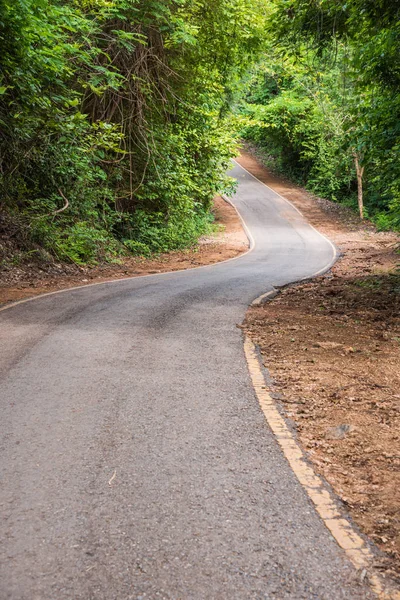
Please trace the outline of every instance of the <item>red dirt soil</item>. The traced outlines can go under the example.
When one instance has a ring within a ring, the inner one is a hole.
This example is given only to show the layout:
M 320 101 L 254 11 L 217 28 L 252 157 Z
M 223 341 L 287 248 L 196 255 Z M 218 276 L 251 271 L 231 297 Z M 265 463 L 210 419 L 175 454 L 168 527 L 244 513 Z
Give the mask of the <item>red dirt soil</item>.
M 259 347 L 272 380 L 270 391 L 297 432 L 299 440 L 316 469 L 331 485 L 360 529 L 371 538 L 379 549 L 375 566 L 391 578 L 400 581 L 400 277 L 398 269 L 400 240 L 397 234 L 377 232 L 372 224 L 362 222 L 345 208 L 319 198 L 270 173 L 249 153 L 244 152 L 238 162 L 265 183 L 290 200 L 320 232 L 326 234 L 338 247 L 343 256 L 329 273 L 312 281 L 283 289 L 277 297 L 263 306 L 249 309 L 245 323 L 245 330 Z
M 83 267 L 62 263 L 25 262 L 21 265 L 9 267 L 0 271 L 0 304 L 11 302 L 58 290 L 95 283 L 150 274 L 181 270 L 215 263 L 235 257 L 248 250 L 248 240 L 236 211 L 232 206 L 221 198 L 217 197 L 214 202 L 215 223 L 221 226 L 221 231 L 215 234 L 201 238 L 198 245 L 192 249 L 162 254 L 151 259 L 139 258 L 125 258 L 118 264 L 105 264 L 94 267 Z

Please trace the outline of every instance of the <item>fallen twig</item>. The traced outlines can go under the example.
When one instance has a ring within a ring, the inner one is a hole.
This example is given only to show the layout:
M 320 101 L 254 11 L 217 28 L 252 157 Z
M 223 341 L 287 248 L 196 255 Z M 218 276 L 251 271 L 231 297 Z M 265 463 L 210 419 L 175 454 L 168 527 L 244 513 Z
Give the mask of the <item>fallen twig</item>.
M 58 191 L 61 196 L 65 202 L 65 204 L 62 208 L 55 211 L 51 214 L 55 215 L 62 212 L 67 209 L 69 205 L 69 201 L 68 200 L 63 193 L 59 187 L 58 190 Z

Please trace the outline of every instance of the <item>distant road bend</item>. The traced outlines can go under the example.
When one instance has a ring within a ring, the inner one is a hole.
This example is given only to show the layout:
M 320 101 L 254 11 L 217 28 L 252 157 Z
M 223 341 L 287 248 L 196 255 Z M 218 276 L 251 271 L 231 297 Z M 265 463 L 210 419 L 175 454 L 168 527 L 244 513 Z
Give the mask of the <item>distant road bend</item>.
M 235 325 L 242 322 L 247 306 L 254 298 L 275 286 L 310 276 L 328 267 L 334 258 L 332 245 L 308 224 L 294 208 L 237 165 L 231 173 L 240 181 L 234 201 L 255 241 L 255 249 L 238 259 L 194 270 L 131 279 L 73 290 L 36 299 L 0 312 L 1 430 L 1 491 L 0 598 L 16 600 L 283 599 L 358 599 L 370 596 L 358 585 L 355 571 L 328 532 L 289 467 L 267 425 L 256 400 L 245 363 L 241 331 Z

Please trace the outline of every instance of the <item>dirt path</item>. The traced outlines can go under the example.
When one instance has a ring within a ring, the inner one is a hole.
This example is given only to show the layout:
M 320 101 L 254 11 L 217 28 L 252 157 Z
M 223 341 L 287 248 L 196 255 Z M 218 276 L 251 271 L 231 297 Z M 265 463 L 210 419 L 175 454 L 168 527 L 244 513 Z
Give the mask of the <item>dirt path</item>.
M 111 280 L 169 271 L 176 271 L 219 262 L 239 255 L 248 249 L 248 240 L 244 232 L 239 218 L 235 209 L 221 198 L 217 197 L 214 204 L 215 223 L 221 226 L 221 231 L 213 235 L 201 238 L 197 247 L 189 250 L 173 252 L 150 259 L 138 258 L 126 258 L 119 264 L 107 264 L 91 268 L 65 264 L 28 262 L 11 268 L 0 270 L 0 304 L 11 302 L 45 293 L 73 287 Z
M 265 183 L 292 201 L 319 231 L 328 235 L 343 255 L 330 273 L 311 282 L 284 289 L 278 297 L 262 307 L 249 309 L 246 321 L 247 331 L 260 348 L 271 378 L 271 392 L 278 401 L 282 410 L 292 421 L 300 440 L 319 473 L 327 479 L 363 532 L 370 536 L 382 552 L 377 554 L 377 566 L 388 575 L 400 581 L 400 304 L 400 276 L 398 270 L 399 237 L 392 233 L 378 233 L 371 224 L 361 224 L 358 219 L 340 206 L 314 197 L 305 191 L 269 173 L 247 152 L 237 161 Z

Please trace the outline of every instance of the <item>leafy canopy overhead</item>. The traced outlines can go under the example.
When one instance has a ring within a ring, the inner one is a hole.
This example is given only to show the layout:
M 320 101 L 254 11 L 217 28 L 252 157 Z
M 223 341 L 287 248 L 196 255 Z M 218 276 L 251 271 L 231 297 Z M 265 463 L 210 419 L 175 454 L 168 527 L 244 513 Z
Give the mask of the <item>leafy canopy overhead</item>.
M 41 248 L 62 259 L 79 263 L 113 259 L 124 252 L 145 254 L 188 246 L 210 227 L 210 206 L 213 196 L 233 185 L 224 173 L 235 150 L 240 127 L 247 123 L 242 134 L 262 146 L 276 166 L 324 196 L 352 203 L 356 195 L 355 155 L 364 169 L 365 210 L 384 227 L 400 227 L 400 129 L 399 60 L 400 15 L 398 3 L 387 0 L 349 0 L 345 3 L 325 0 L 0 0 L 0 189 L 2 200 L 1 222 L 13 222 L 23 252 Z
M 350 0 L 344 3 L 333 0 L 273 0 L 272 15 L 267 24 L 267 50 L 264 59 L 253 72 L 240 112 L 250 116 L 250 122 L 244 132 L 245 136 L 261 145 L 276 167 L 296 178 L 320 195 L 353 204 L 356 198 L 357 182 L 354 156 L 363 168 L 366 212 L 383 227 L 400 227 L 400 60 L 400 4 L 387 0 Z
M 224 174 L 234 148 L 236 131 L 229 108 L 230 99 L 240 76 L 259 51 L 264 29 L 265 1 L 232 0 L 0 0 L 0 187 L 6 208 L 23 232 L 26 245 L 38 243 L 54 254 L 77 262 L 111 258 L 119 253 L 139 248 L 144 252 L 166 250 L 191 244 L 209 225 L 208 209 L 213 196 L 231 184 Z

